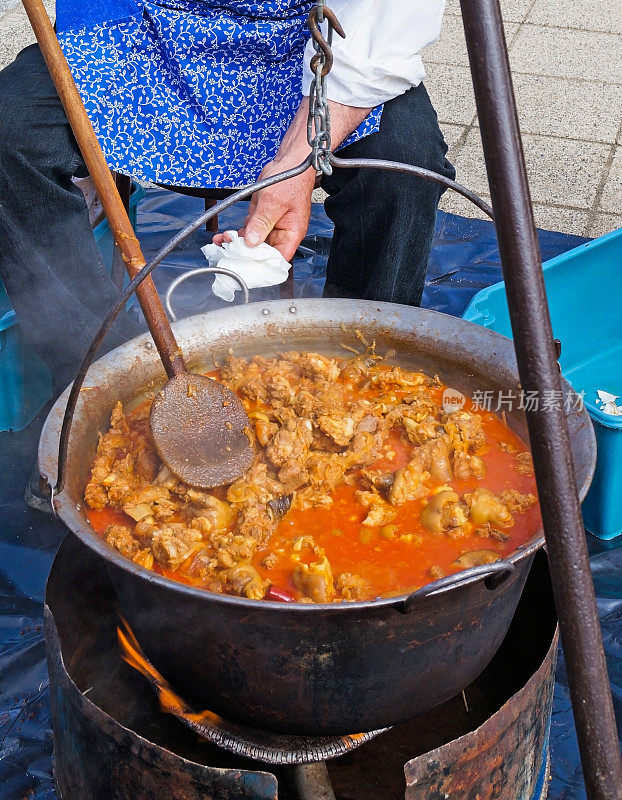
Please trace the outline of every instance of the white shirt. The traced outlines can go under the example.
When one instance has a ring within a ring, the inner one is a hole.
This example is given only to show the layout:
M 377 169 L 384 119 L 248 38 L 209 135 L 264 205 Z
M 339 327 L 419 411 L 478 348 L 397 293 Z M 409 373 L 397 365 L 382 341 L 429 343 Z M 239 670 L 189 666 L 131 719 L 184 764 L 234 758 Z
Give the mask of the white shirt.
M 424 48 L 438 39 L 446 0 L 330 0 L 329 4 L 346 33 L 345 40 L 334 32 L 332 46 L 335 61 L 327 79 L 327 95 L 329 99 L 342 104 L 357 107 L 373 107 L 402 94 L 420 83 L 426 75 L 420 53 Z M 309 67 L 310 60 L 315 51 L 310 40 L 305 51 L 302 87 L 304 95 L 308 97 L 313 76 Z M 322 25 L 325 36 L 327 23 Z

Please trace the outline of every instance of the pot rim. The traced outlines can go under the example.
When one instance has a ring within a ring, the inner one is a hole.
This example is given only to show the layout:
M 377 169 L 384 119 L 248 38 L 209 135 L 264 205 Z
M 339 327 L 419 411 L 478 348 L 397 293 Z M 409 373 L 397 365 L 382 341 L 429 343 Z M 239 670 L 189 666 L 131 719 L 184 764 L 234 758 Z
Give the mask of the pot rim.
M 71 532 L 106 561 L 141 580 L 195 599 L 251 610 L 267 610 L 288 613 L 306 614 L 324 610 L 332 614 L 347 613 L 353 610 L 379 609 L 388 606 L 400 606 L 414 592 L 362 601 L 346 601 L 338 603 L 291 603 L 268 600 L 254 600 L 230 595 L 214 593 L 167 578 L 143 567 L 126 558 L 112 548 L 79 516 L 80 510 L 70 499 L 66 489 L 53 497 L 54 510 Z M 463 319 L 432 310 L 373 301 L 314 298 L 297 298 L 293 300 L 263 301 L 236 308 L 246 311 L 257 311 L 259 316 L 271 311 L 306 309 L 321 303 L 324 308 L 338 307 L 344 303 L 356 305 L 362 313 L 365 309 L 388 313 L 403 310 L 432 320 L 440 318 L 451 320 L 459 325 L 477 329 L 478 335 L 498 343 L 503 350 L 514 352 L 512 339 Z M 58 443 L 63 412 L 69 395 L 70 385 L 54 403 L 43 426 L 39 446 L 39 460 L 44 477 L 49 478 L 56 473 Z M 430 588 L 425 597 L 417 598 L 422 603 L 432 597 L 437 598 L 455 589 L 471 585 L 486 578 L 477 572 L 477 566 L 454 573 L 458 581 L 450 586 L 434 587 L 442 578 L 423 585 Z M 520 562 L 532 556 L 546 544 L 542 526 L 530 539 L 496 564 L 509 563 L 514 567 Z M 109 352 L 93 364 L 87 378 L 92 380 L 100 369 L 108 367 L 119 352 L 134 344 L 155 352 L 150 334 L 146 333 Z M 219 321 L 230 320 L 231 309 L 224 308 L 185 318 L 172 325 L 175 332 L 190 330 L 206 320 L 217 325 Z M 593 456 L 583 483 L 578 488 L 580 502 L 585 498 L 596 468 L 596 441 L 593 426 L 589 424 L 587 430 Z M 51 449 L 54 469 L 45 470 L 45 465 L 50 463 Z M 590 422 L 587 410 L 583 407 L 580 413 Z M 562 376 L 561 381 L 574 394 L 571 386 Z

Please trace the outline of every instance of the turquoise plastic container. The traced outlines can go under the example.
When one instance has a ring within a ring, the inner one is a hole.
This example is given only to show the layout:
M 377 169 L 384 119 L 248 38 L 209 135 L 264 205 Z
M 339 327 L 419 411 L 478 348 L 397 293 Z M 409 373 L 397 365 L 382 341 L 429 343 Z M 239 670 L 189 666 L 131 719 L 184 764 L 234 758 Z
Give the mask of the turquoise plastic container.
M 609 540 L 622 534 L 622 417 L 605 414 L 595 405 L 597 388 L 622 397 L 622 228 L 544 262 L 543 268 L 554 336 L 562 342 L 560 362 L 563 374 L 577 392 L 584 393 L 585 406 L 593 422 L 597 441 L 597 461 L 596 472 L 589 492 L 583 504 L 583 515 L 586 528 L 600 539 Z M 504 284 L 498 283 L 479 292 L 467 307 L 463 317 L 507 336 L 512 336 Z
M 24 429 L 52 396 L 51 376 L 48 367 L 25 342 L 16 320 L 16 316 L 3 285 L 0 280 L 0 431 L 19 431 Z
M 31 422 L 45 404 L 52 396 L 52 385 L 50 371 L 46 365 L 25 341 L 4 286 L 0 279 L 0 431 L 21 431 Z M 112 264 L 113 240 L 107 221 L 103 220 L 94 230 L 94 236 L 100 250 L 104 264 L 110 269 Z M 136 228 L 137 204 L 144 195 L 144 189 L 135 183 L 130 198 L 129 216 L 133 227 Z

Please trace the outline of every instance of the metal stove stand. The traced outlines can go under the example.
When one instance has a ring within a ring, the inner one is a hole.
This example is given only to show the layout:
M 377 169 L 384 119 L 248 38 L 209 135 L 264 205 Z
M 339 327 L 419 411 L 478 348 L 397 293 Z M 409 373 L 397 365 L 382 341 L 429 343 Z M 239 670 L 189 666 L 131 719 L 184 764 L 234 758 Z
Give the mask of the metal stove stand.
M 341 800 L 436 800 L 483 797 L 493 800 L 538 799 L 547 795 L 547 751 L 557 647 L 556 617 L 545 554 L 538 554 L 510 630 L 494 660 L 465 692 L 423 716 L 385 732 L 334 759 L 303 765 L 270 766 L 228 751 L 199 737 L 192 724 L 161 712 L 155 690 L 145 678 L 122 660 L 116 632 L 119 621 L 114 592 L 103 564 L 70 534 L 58 552 L 47 586 L 45 617 L 55 751 L 55 779 L 61 800 L 161 800 L 204 800 L 211 797 L 221 800 Z M 309 752 L 323 753 L 309 740 Z

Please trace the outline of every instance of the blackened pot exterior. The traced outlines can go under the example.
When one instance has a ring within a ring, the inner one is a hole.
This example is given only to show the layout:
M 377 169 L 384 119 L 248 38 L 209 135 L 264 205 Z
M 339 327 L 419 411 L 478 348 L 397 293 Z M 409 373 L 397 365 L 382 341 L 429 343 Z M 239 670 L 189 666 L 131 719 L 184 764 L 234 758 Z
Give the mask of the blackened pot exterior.
M 458 587 L 440 597 L 433 596 L 423 600 L 406 615 L 391 605 L 348 604 L 336 613 L 332 607 L 305 607 L 305 613 L 293 614 L 286 604 L 267 604 L 249 609 L 244 602 L 223 606 L 199 595 L 180 598 L 175 584 L 164 585 L 148 580 L 138 582 L 127 571 L 108 565 L 123 611 L 143 648 L 157 668 L 183 696 L 231 720 L 274 731 L 320 735 L 362 732 L 402 722 L 443 702 L 474 680 L 495 654 L 509 627 L 532 561 L 532 557 L 523 559 L 512 576 L 495 589 L 488 589 L 483 580 Z
M 227 717 L 269 729 L 311 734 L 352 733 L 383 727 L 410 718 L 459 692 L 487 666 L 507 631 L 535 552 L 544 544 L 541 531 L 505 560 L 514 570 L 493 583 L 474 570 L 464 570 L 458 585 L 431 584 L 433 594 L 415 599 L 404 614 L 404 598 L 385 598 L 368 602 L 325 605 L 273 603 L 217 595 L 168 580 L 125 559 L 92 531 L 85 514 L 83 494 L 99 431 L 105 428 L 116 400 L 129 401 L 143 390 L 163 382 L 164 375 L 152 342 L 146 335 L 126 344 L 93 364 L 81 396 L 70 437 L 67 486 L 55 499 L 55 509 L 71 530 L 107 563 L 120 600 L 120 607 L 147 655 L 173 686 L 190 699 Z M 463 320 L 416 308 L 352 300 L 300 300 L 260 303 L 191 318 L 175 325 L 175 333 L 190 367 L 221 359 L 231 347 L 237 355 L 267 354 L 301 348 L 343 355 L 342 344 L 359 345 L 358 330 L 376 344 L 376 353 L 393 352 L 396 363 L 439 374 L 447 384 L 468 395 L 477 390 L 508 393 L 519 390 L 513 346 L 509 339 Z M 572 401 L 568 419 L 580 497 L 585 496 L 595 465 L 594 432 L 584 407 Z M 40 469 L 53 485 L 66 392 L 53 407 L 42 433 L 39 452 Z M 507 413 L 508 424 L 527 440 L 524 417 L 517 401 Z M 566 399 L 574 400 L 572 390 L 565 382 Z

